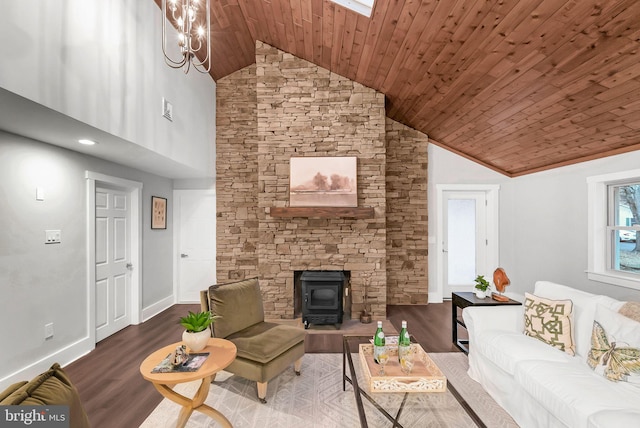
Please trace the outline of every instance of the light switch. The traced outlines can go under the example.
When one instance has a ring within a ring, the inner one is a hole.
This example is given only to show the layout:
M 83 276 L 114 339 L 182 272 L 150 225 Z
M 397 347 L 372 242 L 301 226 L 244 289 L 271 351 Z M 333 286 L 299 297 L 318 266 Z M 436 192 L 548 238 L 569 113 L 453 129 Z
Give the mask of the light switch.
M 61 231 L 59 230 L 45 230 L 45 244 L 48 244 L 61 243 Z
M 45 193 L 45 192 L 44 188 L 40 187 L 37 187 L 36 190 L 36 200 L 39 201 L 44 201 Z
M 49 324 L 45 324 L 45 340 L 47 340 L 53 338 L 54 334 L 54 332 L 53 323 L 47 323 Z

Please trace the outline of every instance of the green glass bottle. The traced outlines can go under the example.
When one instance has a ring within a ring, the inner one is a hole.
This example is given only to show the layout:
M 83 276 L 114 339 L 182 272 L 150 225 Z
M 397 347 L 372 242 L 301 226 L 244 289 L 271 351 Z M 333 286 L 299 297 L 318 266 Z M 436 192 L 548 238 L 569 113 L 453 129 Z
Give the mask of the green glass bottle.
M 403 356 L 410 352 L 410 336 L 407 329 L 407 321 L 403 320 L 401 325 L 401 329 L 398 340 L 398 362 L 402 360 Z
M 382 329 L 382 321 L 377 321 L 377 329 L 375 333 L 374 340 L 374 362 L 379 363 L 378 357 L 380 354 L 385 352 L 385 338 L 384 333 Z

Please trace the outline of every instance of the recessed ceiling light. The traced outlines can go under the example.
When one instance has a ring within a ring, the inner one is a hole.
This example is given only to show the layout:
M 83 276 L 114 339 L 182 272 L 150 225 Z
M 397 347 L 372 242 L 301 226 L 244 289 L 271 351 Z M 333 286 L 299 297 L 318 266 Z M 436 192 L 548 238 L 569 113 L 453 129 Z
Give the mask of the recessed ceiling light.
M 88 139 L 81 139 L 77 141 L 80 142 L 78 143 L 85 145 L 89 145 L 89 146 L 97 144 L 96 142 Z

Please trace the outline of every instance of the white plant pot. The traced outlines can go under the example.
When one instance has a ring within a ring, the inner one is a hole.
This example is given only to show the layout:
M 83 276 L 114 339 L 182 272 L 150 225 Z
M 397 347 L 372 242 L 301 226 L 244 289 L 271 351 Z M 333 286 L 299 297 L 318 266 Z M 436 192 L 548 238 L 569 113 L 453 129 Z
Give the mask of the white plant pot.
M 486 292 L 478 289 L 476 289 L 475 292 L 476 297 L 480 299 L 482 299 L 486 298 Z
M 192 333 L 184 331 L 182 336 L 182 340 L 188 347 L 190 352 L 199 352 L 205 348 L 211 335 L 210 329 L 208 328 L 200 332 Z

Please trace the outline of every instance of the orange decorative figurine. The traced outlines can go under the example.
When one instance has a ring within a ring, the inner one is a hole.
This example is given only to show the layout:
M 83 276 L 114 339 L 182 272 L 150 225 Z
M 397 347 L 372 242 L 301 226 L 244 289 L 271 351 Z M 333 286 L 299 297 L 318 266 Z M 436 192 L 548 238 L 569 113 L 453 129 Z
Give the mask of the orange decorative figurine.
M 503 302 L 509 301 L 508 297 L 503 295 L 505 288 L 511 283 L 503 268 L 498 267 L 494 272 L 493 277 L 493 282 L 498 292 L 499 293 L 492 293 L 492 299 Z

